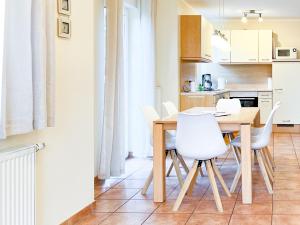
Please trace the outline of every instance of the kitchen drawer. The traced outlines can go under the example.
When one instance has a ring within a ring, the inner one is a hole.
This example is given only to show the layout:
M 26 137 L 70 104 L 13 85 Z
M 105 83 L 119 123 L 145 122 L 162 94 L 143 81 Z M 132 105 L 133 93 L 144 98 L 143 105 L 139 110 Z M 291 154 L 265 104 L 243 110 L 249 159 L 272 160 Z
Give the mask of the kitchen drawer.
M 267 99 L 272 99 L 273 94 L 272 94 L 271 90 L 270 92 L 258 92 L 258 98 Z

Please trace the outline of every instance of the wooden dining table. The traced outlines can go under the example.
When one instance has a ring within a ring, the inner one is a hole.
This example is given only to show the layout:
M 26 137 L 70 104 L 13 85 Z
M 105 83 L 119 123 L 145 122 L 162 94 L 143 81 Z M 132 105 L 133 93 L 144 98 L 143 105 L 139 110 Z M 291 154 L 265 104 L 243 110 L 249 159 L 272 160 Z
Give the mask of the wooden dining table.
M 241 138 L 241 156 L 242 178 L 242 200 L 244 204 L 252 204 L 252 165 L 251 142 L 251 125 L 258 126 L 260 125 L 260 117 L 259 108 L 255 107 L 245 107 L 241 108 L 240 112 L 235 114 L 230 114 L 225 116 L 215 117 L 222 131 L 233 131 L 231 132 L 239 131 Z M 153 175 L 154 197 L 154 202 L 164 202 L 166 198 L 166 164 L 165 141 L 165 132 L 168 130 L 176 130 L 177 122 L 177 115 L 160 120 L 154 121 L 153 128 Z M 206 112 L 211 113 L 217 110 L 212 107 L 195 107 L 183 112 L 188 113 L 201 113 Z M 201 148 L 201 143 L 198 144 Z

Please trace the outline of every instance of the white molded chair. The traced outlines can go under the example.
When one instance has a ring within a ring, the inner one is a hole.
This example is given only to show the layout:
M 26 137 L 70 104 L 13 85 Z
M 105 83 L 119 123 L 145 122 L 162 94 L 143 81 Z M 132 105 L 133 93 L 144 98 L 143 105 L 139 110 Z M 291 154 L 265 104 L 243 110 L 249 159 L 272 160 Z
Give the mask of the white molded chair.
M 170 101 L 165 101 L 167 102 L 163 102 L 163 104 L 167 113 L 168 113 L 168 116 L 172 116 L 176 114 L 178 114 L 178 110 L 174 103 Z
M 167 112 L 169 117 L 170 117 L 179 113 L 178 109 L 177 108 L 173 102 L 169 101 L 165 102 L 163 102 L 163 106 L 165 107 L 166 112 Z M 188 175 L 189 170 L 184 160 L 181 155 L 176 152 L 177 156 L 185 171 Z M 173 163 L 172 163 L 167 173 L 167 176 L 169 176 L 171 172 L 173 167 Z M 176 131 L 171 130 L 173 131 L 166 131 L 171 135 L 172 135 L 176 136 Z M 204 176 L 202 170 L 200 172 L 202 176 Z
M 270 181 L 274 182 L 273 172 L 273 168 L 274 164 L 270 153 L 268 149 L 268 146 L 272 132 L 273 118 L 275 113 L 278 109 L 280 107 L 280 103 L 276 103 L 272 110 L 264 127 L 260 128 L 259 132 L 255 132 L 255 135 L 251 135 L 251 147 L 254 153 L 257 158 L 260 169 L 267 188 L 269 193 L 272 194 L 273 192 L 272 186 Z M 235 191 L 237 184 L 241 176 L 241 168 L 240 165 L 233 181 L 230 191 L 233 192 Z M 239 149 L 241 146 L 241 140 L 239 136 L 233 140 L 231 144 Z
M 179 164 L 177 158 L 176 150 L 175 145 L 175 136 L 171 136 L 170 134 L 166 132 L 166 141 L 165 139 L 166 145 L 166 156 L 169 156 L 172 160 L 172 164 L 170 168 L 174 166 L 177 177 L 179 182 L 182 187 L 183 184 L 183 180 L 182 175 L 180 171 Z M 153 121 L 160 119 L 159 115 L 158 114 L 153 107 L 149 106 L 145 106 L 143 110 L 145 119 L 146 119 L 149 129 L 151 145 L 153 145 Z M 141 193 L 144 194 L 147 192 L 148 188 L 152 181 L 153 177 L 153 169 L 152 169 L 145 183 Z
M 241 108 L 241 103 L 239 99 L 219 99 L 216 105 L 216 110 L 219 112 L 223 112 L 232 114 L 236 114 L 240 112 Z M 239 149 L 238 149 L 231 145 L 232 146 L 230 146 L 233 152 L 238 165 L 240 164 L 241 158 L 240 152 Z M 231 142 L 234 138 L 233 132 L 229 131 L 222 131 L 223 135 L 228 137 L 229 142 Z
M 239 99 L 219 99 L 216 105 L 216 110 L 219 112 L 223 112 L 232 114 L 236 114 L 240 112 L 241 108 L 241 104 Z
M 179 208 L 188 189 L 194 185 L 198 174 L 198 170 L 202 163 L 205 163 L 208 175 L 211 185 L 215 201 L 218 211 L 223 212 L 223 208 L 215 178 L 214 173 L 216 174 L 227 195 L 231 196 L 229 191 L 215 162 L 214 158 L 223 155 L 228 150 L 217 122 L 215 118 L 212 114 L 207 114 L 193 115 L 181 113 L 178 115 L 177 124 L 176 147 L 179 154 L 185 157 L 194 159 L 194 163 L 189 173 L 181 190 L 173 208 L 173 211 L 177 211 Z

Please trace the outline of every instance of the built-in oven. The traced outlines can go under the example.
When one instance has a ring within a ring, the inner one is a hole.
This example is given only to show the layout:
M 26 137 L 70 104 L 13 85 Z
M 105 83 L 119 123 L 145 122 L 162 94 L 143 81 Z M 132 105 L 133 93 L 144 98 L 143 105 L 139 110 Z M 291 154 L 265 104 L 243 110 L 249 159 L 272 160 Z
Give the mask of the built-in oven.
M 233 99 L 239 99 L 242 107 L 258 107 L 258 96 L 257 92 L 244 92 L 236 91 L 238 92 L 233 91 L 235 92 L 230 92 L 230 98 Z

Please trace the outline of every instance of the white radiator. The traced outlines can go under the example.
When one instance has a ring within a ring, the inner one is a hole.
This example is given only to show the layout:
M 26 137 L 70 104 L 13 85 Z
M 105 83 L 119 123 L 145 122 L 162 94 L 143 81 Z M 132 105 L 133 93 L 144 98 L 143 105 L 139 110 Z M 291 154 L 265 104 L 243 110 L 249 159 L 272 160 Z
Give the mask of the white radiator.
M 36 151 L 45 147 L 44 143 L 39 145 L 33 145 L 0 151 L 0 225 L 35 225 L 35 159 Z

